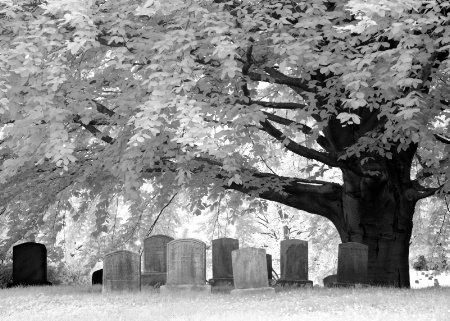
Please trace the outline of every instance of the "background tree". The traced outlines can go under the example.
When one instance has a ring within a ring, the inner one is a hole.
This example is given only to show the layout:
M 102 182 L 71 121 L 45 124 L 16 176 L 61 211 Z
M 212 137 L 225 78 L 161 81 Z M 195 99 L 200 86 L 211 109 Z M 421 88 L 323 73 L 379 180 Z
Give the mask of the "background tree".
M 100 1 L 50 0 L 45 2 L 22 0 L 1 0 L 0 5 L 0 72 L 1 174 L 0 214 L 9 216 L 12 227 L 0 246 L 5 248 L 40 226 L 45 210 L 65 193 L 76 193 L 74 186 L 92 181 L 110 180 L 113 187 L 118 184 L 126 200 L 139 199 L 142 184 L 148 180 L 167 198 L 181 187 L 189 189 L 190 205 L 200 210 L 205 209 L 204 196 L 212 203 L 217 202 L 226 190 L 234 190 L 249 198 L 272 201 L 327 218 L 336 228 L 342 242 L 356 241 L 369 245 L 369 282 L 382 285 L 409 286 L 408 257 L 415 205 L 419 199 L 448 191 L 448 45 L 450 41 L 446 1 L 323 1 L 248 1 L 196 0 Z M 282 152 L 309 159 L 309 165 L 288 177 L 268 169 Z M 413 161 L 421 166 L 417 172 L 411 170 Z

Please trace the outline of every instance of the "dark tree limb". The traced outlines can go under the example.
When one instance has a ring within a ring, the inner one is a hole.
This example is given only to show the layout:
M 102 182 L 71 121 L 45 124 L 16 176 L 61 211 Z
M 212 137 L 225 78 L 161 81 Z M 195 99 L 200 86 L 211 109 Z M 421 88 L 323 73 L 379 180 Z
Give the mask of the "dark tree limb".
M 273 113 L 263 112 L 267 117 L 270 120 L 279 124 L 289 126 L 293 125 L 297 126 L 300 130 L 300 131 L 306 135 L 310 135 L 314 134 L 312 128 L 308 126 L 277 115 L 271 114 Z M 327 151 L 332 151 L 333 149 L 330 143 L 324 136 L 320 135 L 319 135 L 317 139 L 317 143 L 323 148 Z
M 113 144 L 115 140 L 111 137 L 107 135 L 105 135 L 93 125 L 91 123 L 87 124 L 85 124 L 81 121 L 81 117 L 78 115 L 73 118 L 73 120 L 74 122 L 79 124 L 90 132 L 95 136 L 100 138 L 103 141 L 109 144 Z
M 258 101 L 252 100 L 251 99 L 250 104 L 255 104 L 264 107 L 276 109 L 301 110 L 306 109 L 308 105 L 304 104 L 287 102 L 282 102 L 278 103 L 276 102 Z
M 293 89 L 300 94 L 303 92 L 315 93 L 315 90 L 308 87 L 307 82 L 299 78 L 291 77 L 284 74 L 274 68 L 269 67 L 265 67 L 264 70 L 267 74 L 263 74 L 252 72 L 249 73 L 248 76 L 251 80 L 255 81 L 266 82 L 272 82 L 278 84 L 287 85 Z

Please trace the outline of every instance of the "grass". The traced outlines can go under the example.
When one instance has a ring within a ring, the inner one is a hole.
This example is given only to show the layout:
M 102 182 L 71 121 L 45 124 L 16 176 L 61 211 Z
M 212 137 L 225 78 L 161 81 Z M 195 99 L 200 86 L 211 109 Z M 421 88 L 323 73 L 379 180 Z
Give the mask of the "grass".
M 265 320 L 281 321 L 288 320 L 341 320 L 350 321 L 381 320 L 385 321 L 400 320 L 450 320 L 450 288 L 404 289 L 382 288 L 310 288 L 278 293 L 274 296 L 268 297 L 255 296 L 251 297 L 234 297 L 224 294 L 163 296 L 151 289 L 144 289 L 139 293 L 123 293 L 101 294 L 101 286 L 55 286 L 51 287 L 36 287 L 5 289 L 0 290 L 0 321 L 35 320 L 49 321 L 66 320 L 165 320 L 183 321 L 188 320 L 248 321 Z

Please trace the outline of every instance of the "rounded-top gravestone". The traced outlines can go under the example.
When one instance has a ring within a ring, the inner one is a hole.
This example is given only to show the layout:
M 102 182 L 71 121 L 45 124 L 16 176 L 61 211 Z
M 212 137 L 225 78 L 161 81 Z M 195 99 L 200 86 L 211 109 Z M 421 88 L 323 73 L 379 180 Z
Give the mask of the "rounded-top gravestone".
M 99 269 L 99 270 L 94 271 L 92 275 L 92 285 L 101 284 L 103 283 L 103 269 Z
M 206 285 L 206 245 L 204 242 L 194 239 L 187 238 L 172 241 L 167 244 L 167 281 L 165 285 L 160 287 L 160 293 L 164 294 L 165 293 L 177 292 L 186 290 L 191 291 L 206 292 L 210 293 L 211 289 L 210 285 Z
M 212 288 L 212 292 L 216 292 L 228 293 L 234 289 L 233 277 L 232 260 L 232 251 L 239 249 L 239 242 L 237 239 L 229 238 L 221 238 L 212 240 L 212 268 L 213 278 L 209 280 L 209 284 L 210 284 Z
M 159 273 L 163 272 L 167 272 L 167 244 L 175 239 L 165 235 L 154 235 L 149 237 L 144 240 L 144 272 L 155 272 Z
M 239 248 L 239 242 L 237 239 L 229 238 L 220 238 L 218 239 L 212 240 L 212 266 L 213 278 L 233 278 L 232 261 L 232 257 L 231 252 Z
M 140 259 L 140 254 L 125 250 L 118 250 L 105 255 L 103 261 L 103 292 L 122 291 L 140 291 L 141 284 L 140 283 L 140 270 L 141 266 Z
M 154 235 L 149 237 L 144 240 L 144 270 L 141 276 L 141 285 L 149 286 L 162 285 L 166 283 L 167 271 L 167 245 L 169 242 L 174 240 L 173 238 L 165 235 Z
M 27 242 L 13 247 L 13 283 L 9 284 L 8 287 L 20 285 L 26 286 L 29 285 L 51 285 L 51 283 L 47 281 L 47 251 L 45 245 L 43 244 L 31 242 Z
M 280 264 L 281 272 L 280 278 L 277 282 L 277 284 L 283 287 L 313 287 L 313 282 L 308 279 L 308 241 L 293 239 L 288 240 L 284 240 L 280 242 Z
M 268 261 L 266 255 L 266 251 L 263 249 L 249 247 L 233 251 L 232 253 L 233 275 L 235 289 L 231 291 L 231 295 L 258 294 L 258 293 L 265 294 L 272 294 L 276 291 L 271 287 L 269 287 L 268 280 L 268 273 L 267 269 Z
M 357 242 L 339 243 L 338 252 L 337 285 L 348 284 L 367 284 L 368 278 L 368 246 Z

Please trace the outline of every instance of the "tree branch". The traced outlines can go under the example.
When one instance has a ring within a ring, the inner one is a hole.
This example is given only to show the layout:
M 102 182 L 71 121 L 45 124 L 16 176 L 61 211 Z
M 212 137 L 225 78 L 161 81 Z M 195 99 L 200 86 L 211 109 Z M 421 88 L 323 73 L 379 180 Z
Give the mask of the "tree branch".
M 293 103 L 289 102 L 283 102 L 279 103 L 275 102 L 259 101 L 252 100 L 251 99 L 250 104 L 254 104 L 269 108 L 278 109 L 287 109 L 291 110 L 302 109 L 308 108 L 306 104 Z
M 90 123 L 89 124 L 85 124 L 81 121 L 81 117 L 78 115 L 76 115 L 73 119 L 74 122 L 79 124 L 93 134 L 94 136 L 99 137 L 100 137 L 101 140 L 109 144 L 113 144 L 115 140 L 111 137 L 107 135 L 105 135 L 99 130 Z
M 309 136 L 313 134 L 313 132 L 312 128 L 308 126 L 283 117 L 266 112 L 263 112 L 267 117 L 270 120 L 279 124 L 289 126 L 294 125 L 298 127 L 304 135 L 309 135 Z M 317 139 L 317 142 L 321 147 L 327 151 L 332 151 L 333 149 L 330 143 L 324 136 L 320 135 L 319 135 Z
M 316 160 L 325 164 L 329 166 L 334 167 L 346 168 L 353 171 L 356 169 L 350 167 L 349 164 L 339 161 L 334 157 L 328 153 L 319 152 L 309 148 L 300 145 L 296 143 L 287 137 L 285 137 L 283 133 L 272 125 L 268 120 L 263 121 L 265 122 L 260 122 L 263 131 L 264 131 L 284 145 L 285 148 L 292 152 L 296 154 L 307 158 Z M 359 170 L 357 174 L 361 174 Z
M 315 93 L 315 90 L 308 87 L 307 82 L 301 79 L 288 76 L 280 72 L 274 68 L 269 67 L 265 67 L 264 70 L 267 74 L 267 75 L 252 72 L 247 75 L 251 80 L 255 81 L 268 82 L 272 82 L 278 84 L 287 85 L 293 89 L 299 94 L 303 92 Z

